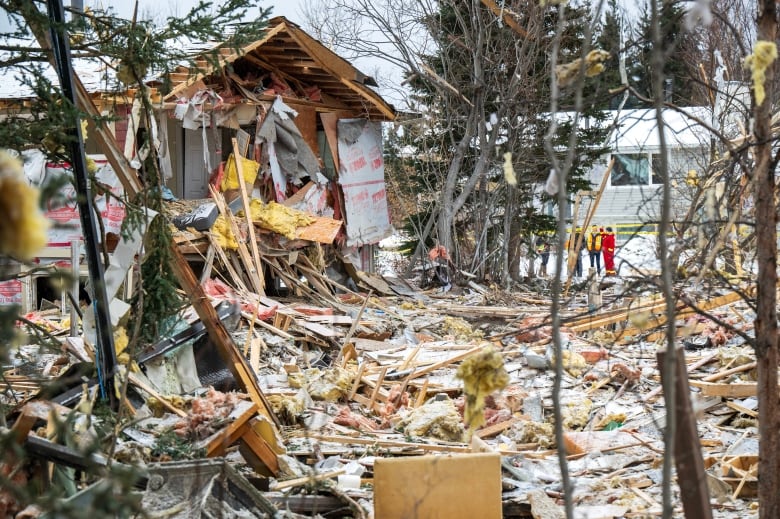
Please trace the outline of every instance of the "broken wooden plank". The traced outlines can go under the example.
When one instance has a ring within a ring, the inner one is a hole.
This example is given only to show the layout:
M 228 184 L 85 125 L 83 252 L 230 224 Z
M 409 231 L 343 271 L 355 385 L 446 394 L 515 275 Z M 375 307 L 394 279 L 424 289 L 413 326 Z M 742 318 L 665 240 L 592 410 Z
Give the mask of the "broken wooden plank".
M 740 413 L 745 414 L 754 418 L 758 418 L 758 412 L 735 403 L 730 401 L 725 403 L 726 406 Z
M 306 226 L 298 227 L 295 230 L 295 238 L 325 244 L 332 244 L 341 229 L 343 221 L 325 217 L 321 217 L 310 215 L 314 218 L 314 222 Z
M 209 190 L 214 201 L 221 215 L 227 221 L 238 247 L 238 253 L 243 265 L 245 271 L 256 294 L 264 294 L 264 285 L 260 276 L 260 266 L 253 267 L 253 259 L 248 250 L 245 241 L 242 237 L 237 224 L 222 194 L 209 185 Z M 256 247 L 256 240 L 254 242 Z
M 702 380 L 705 382 L 715 382 L 722 379 L 727 377 L 733 374 L 751 370 L 756 368 L 757 363 L 756 361 L 745 364 L 732 368 L 717 372 L 708 376 L 704 377 Z
M 283 338 L 293 340 L 296 338 L 287 332 L 276 327 L 256 317 L 250 313 L 242 311 L 241 316 L 250 321 L 266 329 Z
M 476 436 L 482 439 L 489 438 L 498 434 L 504 431 L 509 428 L 516 423 L 520 421 L 520 419 L 516 417 L 513 417 L 508 420 L 503 421 L 481 429 L 475 432 Z
M 185 417 L 188 415 L 185 411 L 174 406 L 165 397 L 137 376 L 134 372 L 128 371 L 127 374 L 129 382 L 135 386 L 156 399 L 164 407 L 169 411 L 181 417 Z
M 693 380 L 689 380 L 689 385 L 700 389 L 703 396 L 716 396 L 730 398 L 743 398 L 757 395 L 757 387 L 756 383 L 747 382 L 743 383 L 713 383 Z
M 242 157 L 239 151 L 237 139 L 233 137 L 231 140 L 232 144 L 240 195 L 247 225 L 248 238 L 252 255 L 250 265 L 246 265 L 252 270 L 250 277 L 256 276 L 259 282 L 259 287 L 258 294 L 264 295 L 265 282 L 262 269 L 262 265 L 257 244 L 257 239 L 254 230 L 254 226 L 251 215 L 249 199 L 246 188 L 243 172 Z
M 297 487 L 332 478 L 345 474 L 345 470 L 344 468 L 324 473 L 313 474 L 306 476 L 278 482 L 273 484 L 269 487 L 271 491 L 277 491 L 285 489 Z
M 224 454 L 225 449 L 237 441 L 246 431 L 242 430 L 253 416 L 257 413 L 257 407 L 255 403 L 250 401 L 240 401 L 234 410 L 226 419 L 232 421 L 220 431 L 200 443 L 202 443 L 209 457 L 220 456 Z
M 228 257 L 225 251 L 219 244 L 214 236 L 210 232 L 208 234 L 210 245 L 214 250 L 219 258 L 222 265 L 227 271 L 232 282 L 238 290 L 245 293 L 249 291 L 242 278 L 235 269 L 232 263 Z
M 274 424 L 279 425 L 278 419 L 274 414 L 246 360 L 239 353 L 232 337 L 218 316 L 208 297 L 204 292 L 189 265 L 175 246 L 171 246 L 172 258 L 171 266 L 182 287 L 191 299 L 191 303 L 206 328 L 209 338 L 215 346 L 226 365 L 233 374 L 240 388 L 249 394 L 252 401 L 256 403 L 260 412 L 271 420 Z
M 444 360 L 433 364 L 425 368 L 412 372 L 407 378 L 411 380 L 427 374 L 449 365 L 460 360 L 464 359 L 469 356 L 478 352 L 484 348 L 482 344 L 466 351 Z
M 252 427 L 247 427 L 244 433 L 239 440 L 241 444 L 240 451 L 242 455 L 250 466 L 261 475 L 269 471 L 271 475 L 278 475 L 280 470 L 277 454 L 273 450 L 265 439 Z

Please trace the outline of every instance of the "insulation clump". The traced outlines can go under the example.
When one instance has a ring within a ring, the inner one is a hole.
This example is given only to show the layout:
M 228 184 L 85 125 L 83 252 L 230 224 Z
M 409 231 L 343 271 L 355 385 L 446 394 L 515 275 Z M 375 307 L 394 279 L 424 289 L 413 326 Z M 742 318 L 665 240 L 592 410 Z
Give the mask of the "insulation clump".
M 225 173 L 219 188 L 223 191 L 240 188 L 240 187 L 235 157 L 232 153 L 228 158 L 225 169 Z M 241 172 L 245 183 L 251 186 L 255 181 L 259 170 L 260 164 L 250 159 L 241 156 Z
M 480 339 L 483 337 L 483 333 L 479 330 L 474 330 L 469 323 L 462 319 L 453 317 L 446 316 L 442 324 L 442 330 L 444 334 L 453 336 L 457 340 L 468 342 L 474 339 Z
M 460 416 L 452 400 L 447 399 L 430 403 L 413 410 L 403 417 L 398 426 L 407 436 L 418 437 L 430 437 L 446 441 L 463 441 L 465 432 Z
M 238 243 L 230 228 L 230 224 L 224 216 L 220 215 L 216 219 L 210 231 L 212 236 L 220 247 L 226 250 L 238 250 Z
M 288 375 L 288 380 L 291 387 L 296 388 L 305 388 L 309 395 L 314 400 L 334 402 L 347 395 L 351 388 L 353 380 L 353 376 L 351 372 L 339 367 L 322 371 L 316 368 L 309 369 L 299 373 L 292 373 Z
M 263 228 L 275 232 L 284 236 L 289 239 L 296 239 L 296 229 L 299 227 L 304 227 L 314 223 L 315 218 L 305 212 L 287 207 L 272 201 L 265 205 L 261 200 L 253 199 L 250 204 L 250 214 L 252 221 L 257 223 Z
M 47 231 L 49 227 L 49 222 L 42 212 L 39 205 L 40 193 L 38 189 L 29 185 L 24 175 L 22 163 L 18 158 L 5 151 L 0 151 L 0 255 L 5 255 L 24 261 L 32 260 L 47 243 Z
M 610 53 L 601 49 L 594 49 L 585 56 L 584 71 L 586 77 L 593 77 L 599 74 L 605 70 L 603 62 L 610 58 Z M 558 65 L 555 70 L 557 83 L 562 87 L 568 86 L 576 80 L 583 65 L 581 57 L 569 63 Z
M 512 152 L 506 152 L 503 157 L 504 157 L 503 169 L 506 182 L 512 186 L 517 186 L 517 180 L 514 169 L 512 163 Z
M 173 428 L 174 433 L 180 437 L 196 441 L 206 438 L 221 429 L 224 425 L 224 421 L 231 413 L 241 398 L 239 394 L 234 392 L 224 393 L 210 387 L 205 396 L 194 398 L 191 403 L 191 408 L 187 417 L 181 419 Z
M 545 422 L 525 421 L 521 421 L 513 426 L 514 432 L 514 439 L 519 443 L 536 443 L 543 449 L 551 448 L 556 444 L 555 439 L 554 427 L 552 423 Z
M 757 105 L 761 105 L 765 98 L 765 92 L 766 70 L 777 57 L 778 55 L 776 43 L 767 41 L 759 41 L 755 44 L 753 54 L 749 55 L 745 58 L 745 67 L 751 71 L 751 76 L 753 83 L 753 88 Z
M 295 425 L 305 412 L 308 406 L 312 404 L 312 400 L 305 390 L 301 389 L 293 396 L 283 395 L 268 395 L 267 399 L 271 405 L 274 412 L 283 424 L 288 425 Z
M 573 377 L 580 377 L 588 368 L 587 360 L 580 354 L 576 352 L 568 350 L 564 350 L 562 354 L 562 361 L 563 369 L 569 373 Z M 555 355 L 551 359 L 551 363 L 554 367 L 556 361 Z
M 503 356 L 491 347 L 488 347 L 482 351 L 471 356 L 464 360 L 456 372 L 456 377 L 463 380 L 466 403 L 464 413 L 464 421 L 467 427 L 472 431 L 486 422 L 484 414 L 486 397 L 494 392 L 505 388 L 509 382 L 509 376 L 504 366 Z
M 588 424 L 591 410 L 593 405 L 591 400 L 584 398 L 585 399 L 571 401 L 563 405 L 561 412 L 563 426 L 569 430 L 576 430 L 584 428 Z

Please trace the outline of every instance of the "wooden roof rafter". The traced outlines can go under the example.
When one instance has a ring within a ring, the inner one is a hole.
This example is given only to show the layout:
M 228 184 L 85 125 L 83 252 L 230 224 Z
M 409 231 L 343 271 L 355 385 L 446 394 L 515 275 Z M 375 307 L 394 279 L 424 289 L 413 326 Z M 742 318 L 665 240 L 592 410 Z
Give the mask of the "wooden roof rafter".
M 323 102 L 322 109 L 328 109 L 328 105 L 338 104 L 338 109 L 362 113 L 373 119 L 395 119 L 394 109 L 378 94 L 369 88 L 370 77 L 363 74 L 342 58 L 325 47 L 294 24 L 282 17 L 276 17 L 269 22 L 269 28 L 261 39 L 236 51 L 221 48 L 217 66 L 211 62 L 207 67 L 189 69 L 186 77 L 179 71 L 171 76 L 174 86 L 173 90 L 165 97 L 166 101 L 172 101 L 184 94 L 190 86 L 201 80 L 219 74 L 224 67 L 243 58 L 253 65 L 275 73 L 300 89 L 304 86 L 319 87 Z M 292 103 L 298 99 L 286 98 Z M 198 72 L 193 74 L 190 70 Z
M 262 45 L 278 33 L 284 30 L 284 26 L 281 24 L 267 31 L 264 37 L 244 47 L 237 52 L 229 48 L 230 53 L 222 53 L 225 49 L 220 49 L 220 54 L 216 64 L 209 62 L 207 68 L 199 69 L 194 75 L 190 75 L 188 79 L 174 87 L 170 93 L 164 98 L 167 100 L 177 96 L 194 83 L 222 68 L 226 65 L 236 60 L 236 59 Z
M 384 115 L 390 120 L 395 119 L 395 112 L 377 93 L 366 87 L 364 82 L 367 77 L 306 33 L 297 28 L 290 33 L 300 46 L 304 48 L 320 63 L 322 68 L 336 77 L 351 90 L 363 98 L 368 103 L 377 106 Z M 352 76 L 351 80 L 348 76 Z

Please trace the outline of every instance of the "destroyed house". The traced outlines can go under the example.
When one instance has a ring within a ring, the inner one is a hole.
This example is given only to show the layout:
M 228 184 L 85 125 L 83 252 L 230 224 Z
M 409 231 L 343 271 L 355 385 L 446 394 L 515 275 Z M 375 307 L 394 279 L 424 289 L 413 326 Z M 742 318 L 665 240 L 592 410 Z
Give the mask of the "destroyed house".
M 261 38 L 238 49 L 217 43 L 192 45 L 194 59 L 189 66 L 180 66 L 168 77 L 147 81 L 155 109 L 153 129 L 144 128 L 141 105 L 132 89 L 117 92 L 110 68 L 97 61 L 74 59 L 74 68 L 99 113 L 114 117 L 109 127 L 130 165 L 135 167 L 148 134 L 159 144 L 160 166 L 171 195 L 181 203 L 173 203 L 170 217 L 209 204 L 210 186 L 223 194 L 226 203 L 234 202 L 241 194 L 236 181 L 230 182 L 237 161 L 230 161 L 234 138 L 242 158 L 245 198 L 277 203 L 304 212 L 314 219 L 307 232 L 291 232 L 280 238 L 278 228 L 259 233 L 259 240 L 271 235 L 273 247 L 295 241 L 299 247 L 314 242 L 330 245 L 360 270 L 372 271 L 374 245 L 391 233 L 385 188 L 381 123 L 395 118 L 395 111 L 372 87 L 377 83 L 289 21 L 280 16 L 270 20 Z M 75 203 L 68 203 L 47 213 L 59 222 L 41 261 L 69 267 L 71 242 L 81 237 Z M 3 70 L 9 80 L 0 87 L 0 101 L 5 117 L 23 115 L 35 93 L 17 80 L 11 68 Z M 1 300 L 29 307 L 36 299 L 34 279 L 31 287 L 18 280 L 8 287 L 0 287 Z M 28 178 L 43 184 L 49 175 L 61 173 L 62 166 L 42 163 L 36 158 Z M 108 230 L 117 235 L 123 208 L 107 207 L 113 226 Z M 104 175 L 116 195 L 122 192 L 121 182 L 107 165 Z M 190 251 L 203 255 L 209 245 L 190 236 L 186 238 Z M 86 148 L 88 155 L 104 153 L 98 143 L 87 135 Z M 216 53 L 218 60 L 205 58 L 207 52 Z M 56 83 L 56 75 L 51 67 L 46 71 Z M 96 156 L 98 166 L 105 165 L 104 157 Z
M 239 49 L 220 48 L 218 66 L 203 58 L 197 59 L 194 66 L 180 68 L 169 77 L 173 88 L 163 98 L 157 121 L 166 128 L 170 164 L 168 185 L 177 198 L 202 199 L 209 197 L 209 184 L 215 187 L 231 167 L 228 158 L 234 151 L 230 140 L 236 137 L 240 154 L 259 165 L 255 182 L 246 177 L 247 196 L 301 209 L 318 217 L 326 217 L 345 222 L 339 242 L 363 255 L 358 268 L 372 270 L 372 246 L 391 233 L 385 189 L 381 123 L 395 118 L 394 109 L 371 88 L 375 82 L 284 17 L 271 19 L 262 38 Z M 238 194 L 228 188 L 225 196 L 227 203 Z M 133 126 L 132 115 L 128 119 L 129 128 Z

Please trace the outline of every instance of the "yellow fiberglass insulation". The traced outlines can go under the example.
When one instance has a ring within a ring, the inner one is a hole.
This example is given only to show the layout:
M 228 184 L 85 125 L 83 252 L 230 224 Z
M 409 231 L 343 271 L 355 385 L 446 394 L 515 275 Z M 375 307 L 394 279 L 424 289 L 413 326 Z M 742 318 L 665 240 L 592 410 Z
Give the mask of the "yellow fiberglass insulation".
M 289 239 L 295 239 L 297 228 L 309 225 L 315 221 L 313 217 L 302 211 L 296 210 L 274 202 L 270 202 L 266 204 L 259 200 L 253 199 L 250 204 L 251 219 L 259 224 L 263 228 L 275 232 L 284 236 Z
M 238 250 L 238 244 L 231 230 L 229 222 L 224 216 L 221 215 L 217 217 L 210 231 L 216 241 L 221 248 L 229 250 Z
M 755 44 L 753 54 L 749 55 L 745 58 L 745 66 L 750 70 L 753 83 L 753 88 L 757 105 L 761 105 L 765 98 L 765 89 L 764 85 L 766 78 L 766 70 L 777 57 L 778 53 L 775 42 L 763 41 L 759 41 Z
M 129 339 L 125 327 L 118 327 L 114 329 L 113 336 L 117 360 L 121 364 L 127 364 L 130 360 L 130 356 L 126 351 L 129 344 Z
M 562 356 L 563 369 L 567 371 L 572 377 L 579 377 L 587 370 L 588 365 L 584 357 L 579 353 L 568 350 L 564 350 Z M 556 359 L 554 355 L 551 359 L 551 364 L 555 366 Z
M 585 58 L 584 70 L 585 76 L 592 77 L 597 75 L 604 71 L 605 68 L 603 62 L 610 58 L 609 52 L 599 49 L 594 49 L 587 54 Z M 571 84 L 577 79 L 582 63 L 582 58 L 578 58 L 572 62 L 556 66 L 555 72 L 558 83 L 561 87 L 565 87 Z
M 233 189 L 239 189 L 238 174 L 236 166 L 235 156 L 231 154 L 228 159 L 225 168 L 225 173 L 220 186 L 222 191 Z M 245 183 L 250 185 L 254 184 L 259 170 L 260 164 L 249 158 L 241 157 L 241 172 Z
M 514 436 L 514 440 L 521 443 L 538 443 L 541 448 L 546 449 L 553 447 L 556 443 L 555 439 L 554 424 L 547 422 L 538 422 L 522 420 L 513 426 Z
M 508 184 L 513 186 L 517 186 L 517 180 L 512 163 L 512 152 L 507 152 L 503 154 L 504 162 L 503 167 L 505 179 Z
M 403 430 L 404 434 L 413 437 L 431 437 L 446 441 L 463 441 L 465 432 L 462 425 L 460 416 L 453 402 L 448 400 L 435 401 L 414 409 L 404 416 L 398 425 L 399 429 Z
M 563 427 L 569 430 L 580 430 L 588 424 L 590 418 L 590 414 L 593 405 L 591 400 L 584 398 L 584 399 L 572 401 L 564 404 L 561 411 Z
M 0 255 L 7 255 L 23 261 L 28 261 L 34 258 L 41 248 L 46 245 L 49 222 L 42 212 L 39 205 L 40 193 L 38 189 L 29 185 L 24 175 L 22 163 L 18 158 L 5 151 L 0 151 Z
M 322 370 L 315 368 L 308 369 L 302 372 L 288 374 L 288 380 L 292 388 L 305 388 L 313 400 L 328 401 L 334 402 L 338 400 L 349 393 L 354 379 L 352 372 L 339 367 L 335 367 L 327 370 Z
M 463 380 L 466 403 L 464 414 L 464 421 L 468 429 L 473 430 L 485 423 L 484 412 L 485 400 L 487 396 L 494 392 L 505 388 L 509 382 L 509 376 L 505 369 L 503 357 L 491 347 L 487 347 L 482 351 L 471 356 L 464 360 L 457 370 L 456 377 Z
M 301 416 L 306 409 L 306 401 L 300 393 L 291 396 L 285 395 L 268 395 L 267 399 L 270 403 L 274 412 L 285 425 L 295 425 L 299 416 Z

